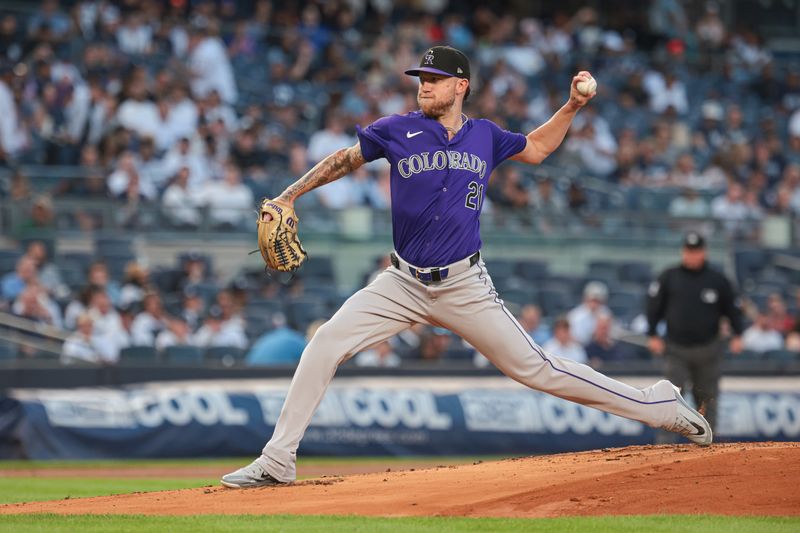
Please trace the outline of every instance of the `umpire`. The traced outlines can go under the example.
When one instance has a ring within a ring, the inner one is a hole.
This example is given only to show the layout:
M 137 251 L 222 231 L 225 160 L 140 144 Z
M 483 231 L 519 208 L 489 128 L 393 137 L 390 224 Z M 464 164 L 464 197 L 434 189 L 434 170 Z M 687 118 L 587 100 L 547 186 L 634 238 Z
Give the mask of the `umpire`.
M 720 338 L 720 319 L 727 316 L 734 333 L 729 346 L 731 352 L 738 353 L 742 350 L 742 317 L 733 286 L 723 274 L 709 267 L 706 261 L 705 240 L 701 234 L 691 231 L 686 234 L 683 240 L 680 265 L 667 269 L 648 288 L 647 309 L 649 348 L 656 355 L 664 355 L 666 366 L 666 378 L 683 390 L 689 381 L 697 407 L 705 407 L 705 415 L 712 427 L 716 425 L 718 386 L 721 362 L 725 351 L 724 343 Z M 666 341 L 657 335 L 657 326 L 661 320 L 666 320 Z

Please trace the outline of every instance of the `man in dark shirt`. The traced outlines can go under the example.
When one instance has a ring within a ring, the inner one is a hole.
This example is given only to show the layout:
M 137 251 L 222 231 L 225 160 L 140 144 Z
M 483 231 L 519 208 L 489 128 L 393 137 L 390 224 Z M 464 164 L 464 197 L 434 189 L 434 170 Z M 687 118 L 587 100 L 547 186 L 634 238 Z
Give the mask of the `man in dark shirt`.
M 684 238 L 680 265 L 665 270 L 648 289 L 647 314 L 649 329 L 649 348 L 656 355 L 665 355 L 666 378 L 683 389 L 690 381 L 695 402 L 700 408 L 705 407 L 705 415 L 713 429 L 716 421 L 717 400 L 720 366 L 724 353 L 724 344 L 719 337 L 720 318 L 727 317 L 734 333 L 729 346 L 731 352 L 738 353 L 742 350 L 741 334 L 743 330 L 741 313 L 733 286 L 723 274 L 710 268 L 706 261 L 705 239 L 698 232 L 690 231 Z M 661 319 L 667 324 L 666 341 L 657 335 L 656 328 Z

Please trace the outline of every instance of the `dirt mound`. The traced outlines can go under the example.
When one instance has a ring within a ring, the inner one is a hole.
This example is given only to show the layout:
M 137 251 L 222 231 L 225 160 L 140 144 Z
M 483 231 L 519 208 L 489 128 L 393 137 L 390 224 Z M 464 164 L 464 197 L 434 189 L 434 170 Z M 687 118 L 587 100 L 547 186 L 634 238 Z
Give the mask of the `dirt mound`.
M 323 478 L 299 482 L 294 485 L 245 490 L 234 490 L 215 487 L 0 506 L 0 514 L 23 513 L 105 514 L 110 513 L 162 515 L 221 514 L 348 514 L 389 516 L 428 515 L 526 517 L 671 513 L 703 513 L 731 515 L 800 515 L 800 493 L 795 488 L 800 475 L 800 443 L 719 444 L 705 449 L 689 445 L 634 447 L 426 469 Z

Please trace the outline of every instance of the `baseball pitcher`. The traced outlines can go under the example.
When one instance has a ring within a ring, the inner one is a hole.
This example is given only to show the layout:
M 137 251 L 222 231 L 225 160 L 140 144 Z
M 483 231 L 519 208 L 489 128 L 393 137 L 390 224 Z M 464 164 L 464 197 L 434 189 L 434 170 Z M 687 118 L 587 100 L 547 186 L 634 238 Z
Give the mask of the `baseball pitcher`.
M 274 200 L 265 200 L 259 221 L 259 245 L 269 266 L 286 271 L 300 265 L 306 255 L 296 238 L 297 219 L 292 208 L 295 200 L 303 194 L 345 176 L 368 161 L 384 157 L 391 165 L 393 241 L 392 265 L 367 286 L 349 298 L 309 342 L 298 365 L 272 437 L 252 464 L 222 477 L 222 484 L 233 489 L 288 483 L 296 478 L 296 449 L 339 364 L 365 348 L 390 337 L 417 322 L 447 328 L 466 340 L 505 374 L 528 387 L 656 427 L 680 433 L 701 446 L 712 443 L 711 428 L 703 416 L 689 406 L 670 382 L 661 380 L 643 391 L 605 376 L 586 366 L 543 351 L 523 330 L 498 296 L 480 253 L 479 218 L 491 172 L 507 158 L 534 165 L 542 161 L 560 145 L 576 113 L 595 95 L 592 75 L 582 70 L 572 79 L 568 101 L 547 122 L 526 135 L 505 131 L 489 120 L 466 117 L 462 112 L 463 101 L 470 95 L 470 65 L 466 55 L 452 47 L 438 46 L 426 50 L 418 67 L 405 72 L 419 78 L 418 111 L 385 117 L 357 130 L 358 142 L 325 158 Z

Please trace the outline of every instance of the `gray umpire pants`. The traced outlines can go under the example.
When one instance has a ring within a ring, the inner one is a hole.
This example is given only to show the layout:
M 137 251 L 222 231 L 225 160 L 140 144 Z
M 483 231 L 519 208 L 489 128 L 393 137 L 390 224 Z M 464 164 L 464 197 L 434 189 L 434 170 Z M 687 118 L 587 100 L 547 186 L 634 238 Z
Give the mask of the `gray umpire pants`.
M 662 381 L 641 390 L 605 376 L 585 365 L 544 352 L 525 332 L 497 295 L 484 264 L 480 262 L 436 284 L 425 285 L 404 271 L 391 266 L 379 275 L 372 283 L 349 298 L 332 318 L 318 330 L 304 351 L 291 383 L 273 435 L 258 460 L 270 475 L 282 482 L 294 481 L 297 447 L 339 364 L 360 351 L 392 336 L 416 323 L 425 323 L 449 329 L 467 341 L 509 377 L 531 388 L 656 427 L 672 423 L 677 412 L 674 390 L 668 382 Z
M 705 416 L 714 431 L 716 429 L 717 405 L 721 372 L 721 365 L 724 355 L 725 345 L 722 340 L 717 339 L 708 344 L 693 346 L 683 346 L 667 340 L 665 350 L 665 377 L 684 391 L 691 390 L 696 406 L 705 409 Z

